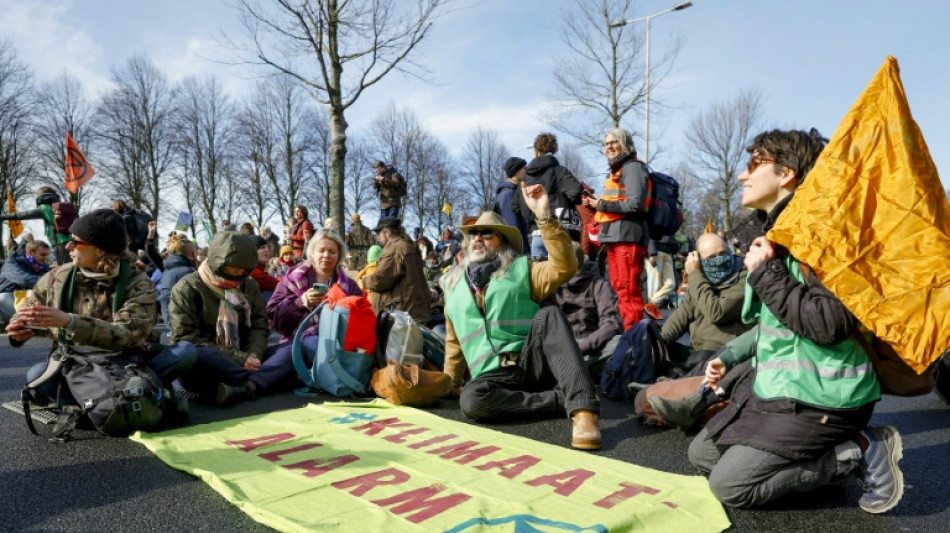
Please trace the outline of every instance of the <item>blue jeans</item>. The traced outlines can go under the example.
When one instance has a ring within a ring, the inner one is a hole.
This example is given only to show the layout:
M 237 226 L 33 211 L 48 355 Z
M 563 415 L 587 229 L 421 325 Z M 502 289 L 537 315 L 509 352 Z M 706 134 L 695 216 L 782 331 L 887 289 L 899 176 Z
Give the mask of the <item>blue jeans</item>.
M 530 237 L 530 258 L 533 260 L 546 260 L 548 256 L 547 251 L 540 234 L 532 234 Z
M 381 208 L 380 214 L 380 218 L 387 217 L 394 217 L 399 218 L 401 209 L 397 204 L 396 206 L 392 206 L 388 208 Z

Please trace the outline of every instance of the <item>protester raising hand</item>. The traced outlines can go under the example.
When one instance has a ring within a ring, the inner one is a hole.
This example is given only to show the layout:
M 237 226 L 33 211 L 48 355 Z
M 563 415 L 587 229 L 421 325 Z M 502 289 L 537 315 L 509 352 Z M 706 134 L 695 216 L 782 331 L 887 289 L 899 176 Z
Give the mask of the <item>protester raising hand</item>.
M 546 220 L 551 218 L 551 213 L 550 208 L 549 197 L 545 189 L 541 184 L 529 185 L 522 183 L 522 191 L 526 207 L 530 209 L 537 219 L 542 220 Z

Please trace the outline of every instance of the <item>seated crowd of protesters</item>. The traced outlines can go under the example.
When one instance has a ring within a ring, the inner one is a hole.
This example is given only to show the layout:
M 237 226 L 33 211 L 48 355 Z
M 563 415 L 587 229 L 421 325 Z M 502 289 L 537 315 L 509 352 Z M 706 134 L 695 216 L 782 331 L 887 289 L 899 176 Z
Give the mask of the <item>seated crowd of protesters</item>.
M 399 216 L 381 216 L 374 229 L 378 246 L 370 246 L 365 235 L 350 240 L 360 247 L 358 276 L 347 274 L 348 241 L 329 224 L 314 231 L 303 206 L 295 207 L 295 232 L 273 260 L 274 243 L 264 237 L 225 230 L 214 235 L 202 261 L 190 240 L 170 237 L 164 256 L 156 251 L 154 231 L 149 236 L 149 255 L 162 272 L 161 297 L 144 273 L 131 268 L 122 218 L 112 210 L 97 210 L 82 216 L 72 226 L 66 247 L 73 261 L 44 274 L 5 330 L 15 347 L 39 335 L 110 349 L 142 349 L 151 353 L 149 363 L 164 380 L 203 394 L 222 405 L 292 388 L 297 382 L 292 353 L 293 334 L 303 326 L 301 348 L 311 359 L 317 349 L 318 321 L 303 323 L 337 285 L 346 295 L 367 296 L 375 313 L 399 308 L 421 324 L 431 325 L 436 305 L 444 310 L 445 366 L 463 414 L 476 421 L 513 421 L 562 416 L 571 421 L 571 446 L 584 451 L 601 449 L 600 402 L 590 370 L 613 354 L 619 335 L 641 320 L 644 310 L 640 281 L 649 247 L 644 204 L 649 170 L 637 157 L 630 132 L 617 128 L 605 133 L 604 150 L 611 171 L 602 195 L 580 194 L 574 177 L 556 160 L 557 143 L 551 134 L 538 135 L 533 162 L 509 158 L 499 196 L 505 203 L 454 230 L 448 228 L 436 245 L 408 237 Z M 854 337 L 859 325 L 853 314 L 814 276 L 806 279 L 797 260 L 782 247 L 758 236 L 741 258 L 723 238 L 707 232 L 684 258 L 687 291 L 661 329 L 661 337 L 685 371 L 694 366 L 715 395 L 699 394 L 697 402 L 732 400 L 693 440 L 685 454 L 709 479 L 711 490 L 726 506 L 757 507 L 788 493 L 806 491 L 859 474 L 865 486 L 859 506 L 872 514 L 892 509 L 901 498 L 900 436 L 893 427 L 867 427 L 881 390 L 866 354 Z M 748 149 L 751 161 L 740 177 L 743 205 L 757 211 L 763 236 L 794 195 L 826 142 L 814 133 L 775 130 L 759 134 Z M 579 245 L 571 211 L 581 204 L 595 209 L 611 275 L 607 280 Z M 170 329 L 170 345 L 151 344 L 158 305 Z M 127 284 L 125 301 L 114 309 L 108 296 Z M 524 217 L 523 224 L 512 224 L 499 214 Z M 27 266 L 36 271 L 38 243 Z M 42 362 L 29 370 L 32 377 L 45 370 Z M 688 332 L 690 347 L 678 342 Z

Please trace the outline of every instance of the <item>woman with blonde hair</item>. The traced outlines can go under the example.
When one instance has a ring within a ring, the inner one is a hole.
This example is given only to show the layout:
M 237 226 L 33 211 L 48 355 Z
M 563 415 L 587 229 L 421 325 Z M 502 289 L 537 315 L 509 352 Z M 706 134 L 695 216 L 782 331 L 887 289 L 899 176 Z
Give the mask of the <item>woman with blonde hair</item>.
M 163 259 L 155 244 L 157 236 L 157 225 L 153 220 L 149 225 L 149 234 L 145 250 L 149 259 L 162 273 L 159 299 L 162 318 L 166 326 L 170 326 L 170 320 L 168 312 L 172 289 L 179 280 L 196 269 L 196 253 L 198 249 L 197 245 L 184 234 L 172 233 L 166 243 L 167 257 Z
M 307 260 L 290 270 L 280 282 L 267 305 L 267 310 L 272 329 L 282 334 L 281 342 L 291 340 L 297 328 L 311 310 L 323 302 L 329 287 L 338 284 L 346 295 L 362 295 L 363 293 L 357 283 L 345 274 L 342 264 L 348 250 L 343 238 L 334 230 L 323 228 L 316 232 L 307 247 Z M 318 330 L 316 317 L 304 333 L 304 348 L 315 349 L 315 342 L 311 347 L 308 342 L 315 341 Z

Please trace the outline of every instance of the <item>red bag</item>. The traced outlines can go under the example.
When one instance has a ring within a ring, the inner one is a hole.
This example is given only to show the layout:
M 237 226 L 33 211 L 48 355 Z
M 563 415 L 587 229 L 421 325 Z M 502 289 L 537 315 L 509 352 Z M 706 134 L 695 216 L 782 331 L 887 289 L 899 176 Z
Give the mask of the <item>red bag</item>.
M 356 352 L 361 348 L 364 353 L 372 355 L 375 351 L 376 345 L 376 316 L 368 300 L 363 296 L 347 296 L 342 289 L 339 284 L 335 284 L 329 290 L 326 296 L 327 307 L 332 308 L 339 305 L 349 310 L 349 314 L 343 344 L 343 351 Z

